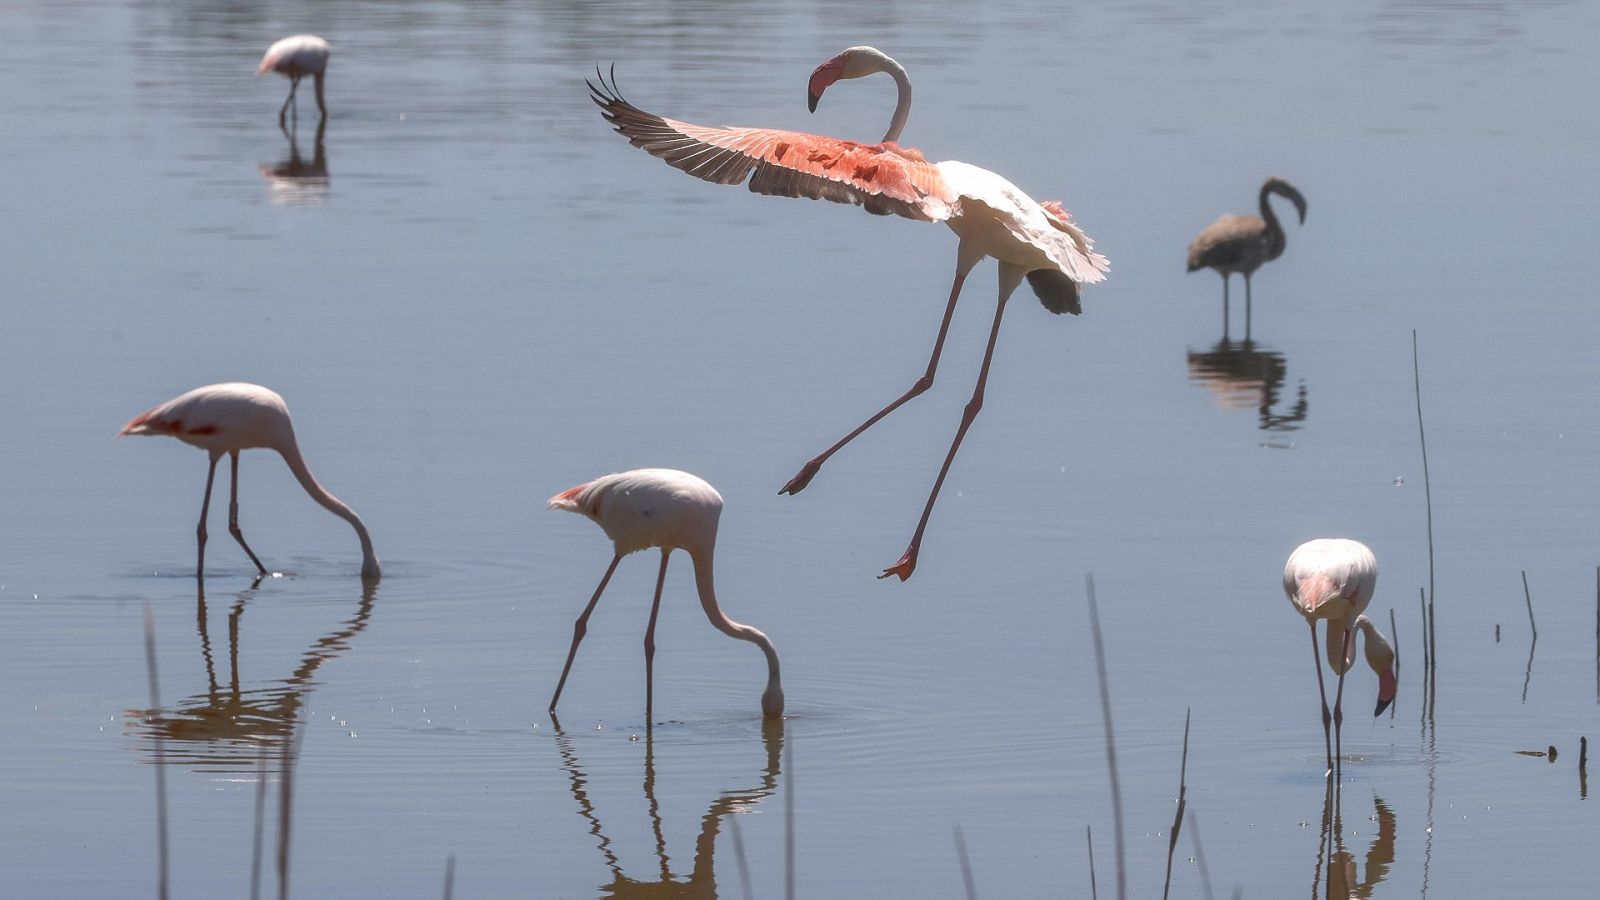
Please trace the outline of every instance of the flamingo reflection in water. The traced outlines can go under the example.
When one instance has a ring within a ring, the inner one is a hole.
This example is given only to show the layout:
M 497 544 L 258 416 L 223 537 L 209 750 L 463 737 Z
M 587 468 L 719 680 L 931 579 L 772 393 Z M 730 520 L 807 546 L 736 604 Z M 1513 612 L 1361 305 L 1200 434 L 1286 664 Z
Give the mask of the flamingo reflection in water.
M 643 792 L 651 822 L 656 856 L 654 876 L 640 879 L 626 874 L 588 794 L 589 778 L 580 766 L 574 740 L 561 727 L 559 720 L 552 714 L 557 746 L 579 814 L 588 824 L 588 831 L 597 838 L 599 849 L 613 878 L 598 888 L 598 896 L 625 900 L 670 897 L 716 899 L 719 895 L 716 882 L 715 851 L 722 826 L 731 816 L 752 813 L 762 801 L 776 793 L 784 738 L 783 720 L 770 718 L 762 720 L 761 733 L 765 761 L 756 787 L 725 792 L 712 801 L 703 817 L 688 875 L 674 875 L 657 798 L 653 732 L 645 732 Z
M 308 163 L 302 155 L 297 140 L 297 129 L 286 127 L 282 130 L 289 143 L 289 156 L 276 164 L 260 163 L 259 169 L 271 192 L 271 202 L 275 205 L 314 205 L 320 203 L 329 192 L 330 181 L 325 143 L 326 118 L 319 122 L 315 133 L 312 158 Z
M 1329 900 L 1366 900 L 1373 896 L 1374 889 L 1386 879 L 1395 860 L 1397 822 L 1395 814 L 1380 797 L 1373 797 L 1377 832 L 1365 855 L 1364 878 L 1358 876 L 1355 858 L 1344 846 L 1344 830 L 1341 813 L 1340 788 L 1331 781 L 1326 788 L 1318 852 L 1314 874 L 1312 896 L 1317 897 L 1319 887 L 1323 885 L 1323 870 L 1326 861 L 1326 891 L 1323 896 Z
M 166 761 L 227 771 L 254 772 L 262 749 L 283 747 L 291 742 L 308 694 L 317 684 L 315 677 L 321 666 L 349 650 L 352 640 L 367 627 L 374 605 L 378 582 L 368 580 L 352 616 L 309 646 L 292 672 L 271 687 L 245 689 L 240 675 L 240 631 L 243 614 L 262 579 L 258 578 L 250 588 L 237 594 L 227 616 L 229 677 L 225 685 L 218 680 L 208 626 L 208 607 L 203 587 L 197 592 L 196 625 L 208 683 L 206 690 L 158 710 L 134 709 L 127 711 L 132 731 L 144 739 L 153 755 L 155 740 L 164 740 Z
M 1249 340 L 1234 343 L 1225 337 L 1207 351 L 1187 351 L 1187 361 L 1190 380 L 1209 389 L 1220 407 L 1229 412 L 1253 407 L 1259 412 L 1259 430 L 1281 432 L 1298 430 L 1308 415 L 1307 389 L 1303 381 L 1299 382 L 1294 403 L 1278 410 L 1279 397 L 1287 371 L 1286 359 L 1282 353 L 1262 347 Z

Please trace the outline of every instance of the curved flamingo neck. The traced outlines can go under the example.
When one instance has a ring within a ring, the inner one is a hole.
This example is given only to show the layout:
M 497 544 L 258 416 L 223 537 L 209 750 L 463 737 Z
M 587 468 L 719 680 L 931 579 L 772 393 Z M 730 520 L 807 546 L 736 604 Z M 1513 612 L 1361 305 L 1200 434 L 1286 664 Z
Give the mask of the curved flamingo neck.
M 348 506 L 321 486 L 307 467 L 292 433 L 277 448 L 289 468 L 306 492 L 319 504 L 351 525 L 359 538 L 363 556 L 361 573 L 364 578 L 377 578 L 381 574 L 379 565 L 367 528 L 357 514 Z
M 1269 197 L 1273 192 L 1272 187 L 1269 183 L 1261 188 L 1258 201 L 1261 217 L 1265 222 L 1270 241 L 1281 253 L 1281 249 L 1286 242 L 1284 231 L 1280 222 L 1269 202 Z
M 906 69 L 893 59 L 884 54 L 879 70 L 889 73 L 895 81 L 897 88 L 897 104 L 882 143 L 897 142 L 908 120 L 912 97 L 912 88 Z
M 762 697 L 763 714 L 769 718 L 781 717 L 784 703 L 778 655 L 774 646 L 764 633 L 754 627 L 735 622 L 722 611 L 715 596 L 713 570 L 714 545 L 700 549 L 686 549 L 692 559 L 698 593 L 704 610 L 712 625 L 726 635 L 755 644 L 762 650 L 766 658 L 769 672 L 767 685 Z

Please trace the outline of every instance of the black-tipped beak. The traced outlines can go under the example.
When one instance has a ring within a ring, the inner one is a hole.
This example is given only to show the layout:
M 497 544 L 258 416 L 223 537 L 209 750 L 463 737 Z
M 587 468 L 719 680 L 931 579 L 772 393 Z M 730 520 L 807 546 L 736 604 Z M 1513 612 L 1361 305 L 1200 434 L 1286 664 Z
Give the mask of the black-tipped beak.
M 1380 700 L 1377 702 L 1374 714 L 1375 718 L 1379 716 L 1388 708 L 1392 701 L 1393 700 Z
M 821 96 L 812 93 L 808 90 L 807 95 L 807 100 L 808 110 L 814 114 Z

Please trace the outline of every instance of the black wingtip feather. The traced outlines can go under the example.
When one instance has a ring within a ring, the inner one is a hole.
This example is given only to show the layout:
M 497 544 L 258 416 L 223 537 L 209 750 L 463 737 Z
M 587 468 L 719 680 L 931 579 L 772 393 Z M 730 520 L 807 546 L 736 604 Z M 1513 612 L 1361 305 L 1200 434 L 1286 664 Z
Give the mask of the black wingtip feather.
M 1078 285 L 1062 272 L 1052 269 L 1038 269 L 1027 274 L 1027 280 L 1045 309 L 1054 314 L 1063 314 L 1082 315 Z

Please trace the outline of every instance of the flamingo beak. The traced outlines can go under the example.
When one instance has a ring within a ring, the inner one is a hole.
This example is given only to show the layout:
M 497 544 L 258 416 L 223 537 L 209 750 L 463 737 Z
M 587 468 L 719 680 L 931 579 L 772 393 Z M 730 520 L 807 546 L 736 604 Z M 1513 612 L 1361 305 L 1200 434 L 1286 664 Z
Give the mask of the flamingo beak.
M 1397 692 L 1397 680 L 1392 668 L 1380 675 L 1378 699 L 1374 714 L 1374 718 L 1381 715 L 1393 701 Z
M 809 79 L 807 93 L 807 102 L 809 111 L 814 113 L 821 98 L 827 87 L 838 81 L 842 73 L 842 66 L 835 60 L 830 60 L 816 67 Z

